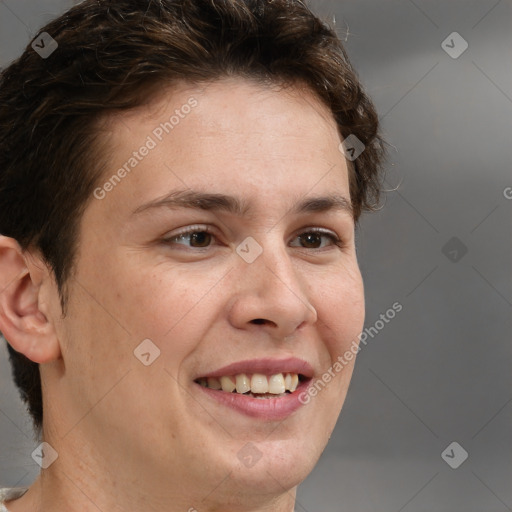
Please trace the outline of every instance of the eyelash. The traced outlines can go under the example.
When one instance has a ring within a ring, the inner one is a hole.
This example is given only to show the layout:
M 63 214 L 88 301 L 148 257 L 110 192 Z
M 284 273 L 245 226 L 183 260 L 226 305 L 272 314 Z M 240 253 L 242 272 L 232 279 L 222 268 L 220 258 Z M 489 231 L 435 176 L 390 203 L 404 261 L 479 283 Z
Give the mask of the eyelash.
M 214 236 L 216 238 L 212 229 L 208 226 L 195 225 L 170 237 L 162 239 L 162 242 L 170 245 L 174 242 L 179 239 L 195 233 L 207 233 Z M 313 234 L 321 235 L 330 239 L 332 243 L 332 246 L 344 247 L 344 243 L 338 236 L 331 232 L 320 228 L 307 228 L 306 230 L 297 234 L 296 239 L 302 235 Z M 206 247 L 190 248 L 196 250 L 193 252 L 203 252 L 211 247 L 211 245 Z M 309 250 L 318 251 L 323 251 L 325 247 L 323 248 L 314 248 Z M 309 248 L 303 247 L 304 250 Z

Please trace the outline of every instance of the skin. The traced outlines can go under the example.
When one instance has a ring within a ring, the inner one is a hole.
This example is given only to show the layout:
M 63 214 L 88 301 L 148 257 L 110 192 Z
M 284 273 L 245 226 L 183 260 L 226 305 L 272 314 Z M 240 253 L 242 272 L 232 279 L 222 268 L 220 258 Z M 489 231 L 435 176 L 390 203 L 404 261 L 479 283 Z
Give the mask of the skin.
M 319 394 L 283 421 L 254 419 L 215 403 L 192 382 L 196 377 L 236 361 L 264 357 L 284 358 L 292 355 L 309 361 L 319 379 L 360 334 L 364 320 L 364 291 L 355 251 L 354 220 L 349 210 L 289 215 L 292 206 L 302 198 L 337 193 L 349 198 L 347 163 L 339 150 L 340 138 L 333 116 L 311 91 L 298 84 L 284 90 L 231 77 L 205 86 L 183 84 L 163 91 L 146 106 L 106 119 L 103 128 L 109 149 L 108 179 L 140 147 L 156 127 L 194 96 L 199 104 L 103 199 L 89 201 L 81 222 L 76 270 L 70 281 L 67 316 L 62 317 L 55 280 L 37 252 L 22 252 L 14 239 L 0 237 L 1 298 L 0 328 L 14 348 L 40 364 L 44 398 L 43 437 L 60 455 L 39 477 L 24 496 L 7 504 L 10 511 L 191 511 L 208 512 L 293 511 L 296 487 L 313 469 L 331 434 L 347 393 L 355 359 L 350 362 Z M 184 188 L 241 196 L 253 207 L 253 214 L 241 218 L 228 213 L 186 209 L 151 209 L 133 216 L 134 209 L 175 189 Z M 196 243 L 190 237 L 165 243 L 181 229 L 198 224 L 212 226 L 213 237 Z M 147 367 L 134 356 L 133 350 L 147 337 L 160 348 L 160 356 Z M 252 263 L 245 262 L 235 250 L 249 235 L 258 241 L 264 252 Z M 256 464 L 247 468 L 236 455 L 250 441 L 262 455 Z M 340 247 L 324 235 L 309 242 L 300 235 L 312 227 L 324 228 L 343 239 Z

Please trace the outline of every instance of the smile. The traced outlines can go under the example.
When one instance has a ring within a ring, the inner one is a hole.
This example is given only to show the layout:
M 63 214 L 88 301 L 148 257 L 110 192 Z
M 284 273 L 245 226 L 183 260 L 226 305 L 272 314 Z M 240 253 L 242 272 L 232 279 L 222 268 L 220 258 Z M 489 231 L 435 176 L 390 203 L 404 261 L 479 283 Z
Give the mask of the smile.
M 288 393 L 293 393 L 297 388 L 300 379 L 305 377 L 300 376 L 296 373 L 278 373 L 269 376 L 260 373 L 256 373 L 249 375 L 244 373 L 234 376 L 223 376 L 219 378 L 213 377 L 199 379 L 195 382 L 210 389 L 221 390 L 225 392 L 243 394 L 257 398 L 271 398 Z
M 223 410 L 227 408 L 251 417 L 266 420 L 282 420 L 304 405 L 299 398 L 312 381 L 313 373 L 312 367 L 306 362 L 295 358 L 283 360 L 275 360 L 267 358 L 234 363 L 209 374 L 194 379 L 197 389 L 208 397 Z

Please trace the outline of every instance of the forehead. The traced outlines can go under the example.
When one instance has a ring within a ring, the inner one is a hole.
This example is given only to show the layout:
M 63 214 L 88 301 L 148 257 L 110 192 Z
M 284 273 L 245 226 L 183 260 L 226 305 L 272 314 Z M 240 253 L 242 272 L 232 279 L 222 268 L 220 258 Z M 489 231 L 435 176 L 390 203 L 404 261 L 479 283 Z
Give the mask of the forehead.
M 293 84 L 261 83 L 255 80 L 230 77 L 203 84 L 193 84 L 183 81 L 164 87 L 157 88 L 153 85 L 148 91 L 149 99 L 137 108 L 106 116 L 104 124 L 112 142 L 116 143 L 121 147 L 128 141 L 131 145 L 133 136 L 151 134 L 158 142 L 171 143 L 171 137 L 165 137 L 171 133 L 173 137 L 193 125 L 196 137 L 213 137 L 233 140 L 243 136 L 255 139 L 265 137 L 273 140 L 276 144 L 288 137 L 292 139 L 307 136 L 312 139 L 323 139 L 328 143 L 339 139 L 338 127 L 329 109 L 307 85 L 299 82 Z M 325 149 L 317 144 L 319 150 Z
M 297 197 L 314 188 L 317 193 L 334 192 L 333 188 L 348 193 L 348 171 L 345 159 L 339 149 L 340 139 L 336 122 L 329 110 L 310 89 L 301 84 L 285 87 L 270 86 L 239 79 L 227 79 L 208 84 L 195 85 L 184 83 L 164 88 L 147 103 L 135 109 L 108 118 L 109 162 L 107 172 L 103 177 L 104 183 L 122 169 L 122 180 L 109 187 L 109 200 L 127 194 L 141 198 L 140 204 L 157 198 L 174 189 L 192 189 L 222 193 L 247 191 L 247 196 L 274 197 L 277 192 Z

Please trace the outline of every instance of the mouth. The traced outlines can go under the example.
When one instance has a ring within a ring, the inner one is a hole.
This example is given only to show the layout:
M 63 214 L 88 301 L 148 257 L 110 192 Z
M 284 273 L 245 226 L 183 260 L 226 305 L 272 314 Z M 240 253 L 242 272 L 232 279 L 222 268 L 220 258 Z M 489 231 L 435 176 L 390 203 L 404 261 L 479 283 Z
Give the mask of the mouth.
M 212 402 L 222 408 L 221 414 L 224 414 L 226 408 L 233 410 L 244 415 L 267 420 L 282 420 L 304 405 L 300 398 L 313 380 L 313 368 L 304 361 L 294 358 L 284 360 L 261 359 L 234 363 L 209 374 L 193 379 L 197 389 L 212 400 Z
M 284 396 L 295 392 L 300 384 L 310 379 L 304 375 L 295 373 L 275 373 L 277 374 L 267 375 L 261 373 L 229 375 L 219 377 L 203 377 L 195 380 L 196 383 L 206 388 L 221 391 L 227 393 L 234 393 L 259 399 L 272 399 Z

